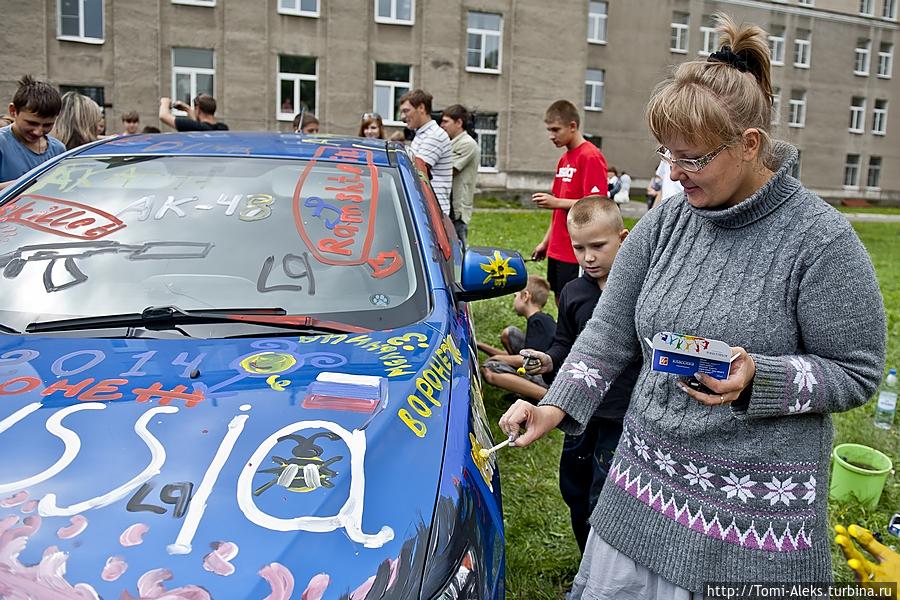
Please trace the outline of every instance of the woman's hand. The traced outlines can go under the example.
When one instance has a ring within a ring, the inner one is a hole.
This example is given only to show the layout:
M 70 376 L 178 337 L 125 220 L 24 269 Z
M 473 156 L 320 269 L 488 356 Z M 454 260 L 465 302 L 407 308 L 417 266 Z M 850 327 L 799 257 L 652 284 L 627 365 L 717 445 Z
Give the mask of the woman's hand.
M 536 406 L 524 400 L 517 400 L 498 421 L 503 432 L 515 440 L 510 445 L 518 447 L 525 447 L 544 436 L 561 422 L 565 416 L 565 412 L 556 407 L 547 405 L 543 406 Z M 520 430 L 524 426 L 525 432 L 520 435 Z
M 519 354 L 524 357 L 523 368 L 527 374 L 535 376 L 552 371 L 553 367 L 553 363 L 552 359 L 548 354 L 532 349 L 522 349 Z
M 742 347 L 731 347 L 733 360 L 728 379 L 720 380 L 698 372 L 694 377 L 709 389 L 712 393 L 705 393 L 691 388 L 686 384 L 679 381 L 677 384 L 681 390 L 701 403 L 710 406 L 728 404 L 738 399 L 743 391 L 751 384 L 756 371 L 755 363 L 748 353 Z

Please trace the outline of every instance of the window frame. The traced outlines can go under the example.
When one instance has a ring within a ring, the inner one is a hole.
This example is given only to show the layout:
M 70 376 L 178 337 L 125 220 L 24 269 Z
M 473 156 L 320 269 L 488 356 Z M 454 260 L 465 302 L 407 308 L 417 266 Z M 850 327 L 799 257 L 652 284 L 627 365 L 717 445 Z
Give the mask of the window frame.
M 298 111 L 297 109 L 300 105 L 300 81 L 313 81 L 315 84 L 314 112 L 319 108 L 319 87 L 318 83 L 319 73 L 319 57 L 303 57 L 298 55 L 280 54 L 277 57 L 276 92 L 275 96 L 276 102 L 276 120 L 284 122 L 292 122 Z M 281 60 L 282 56 L 297 56 L 303 58 L 310 58 L 315 60 L 315 74 L 311 75 L 298 73 L 289 73 L 281 71 Z M 281 111 L 281 85 L 283 81 L 292 81 L 294 85 L 294 96 L 293 100 L 294 112 L 289 114 Z
M 670 32 L 670 53 L 686 54 L 688 53 L 690 33 L 690 14 L 681 12 L 675 11 L 672 17 Z M 672 47 L 673 38 L 683 43 L 683 47 Z M 675 21 L 675 15 L 683 15 L 686 22 L 682 23 Z
M 854 69 L 853 74 L 859 76 L 868 77 L 871 66 L 871 40 L 867 39 L 864 47 L 860 47 L 858 39 L 854 52 Z M 859 67 L 860 59 L 862 59 L 864 63 L 864 70 L 860 70 Z
M 897 21 L 897 0 L 884 0 L 882 8 L 882 13 L 881 18 L 886 20 Z
M 794 57 L 793 66 L 796 68 L 809 69 L 811 66 L 811 44 L 812 30 L 802 30 L 806 32 L 804 37 L 800 37 L 799 33 L 801 30 L 795 30 L 794 49 Z M 805 61 L 802 62 L 798 60 L 798 54 L 805 54 Z
M 881 189 L 880 184 L 880 177 L 883 164 L 883 158 L 880 156 L 870 156 L 867 168 L 866 189 L 872 191 L 878 191 Z M 872 185 L 873 172 L 875 175 L 876 183 Z M 877 164 L 873 165 L 873 160 L 877 160 Z
M 410 0 L 410 20 L 400 19 L 396 17 L 399 0 L 389 0 L 391 7 L 391 16 L 385 17 L 379 15 L 379 0 L 374 0 L 374 23 L 410 26 L 415 25 L 416 0 Z
M 85 14 L 84 5 L 86 0 L 77 0 L 79 9 L 79 35 L 67 35 L 62 33 L 62 0 L 57 0 L 57 32 L 56 39 L 62 41 L 67 41 L 99 45 L 105 44 L 105 0 L 99 0 L 100 4 L 101 26 L 101 37 L 97 38 L 84 35 L 85 29 Z
M 806 91 L 804 90 L 800 91 L 802 97 L 798 99 L 793 97 L 796 90 L 792 90 L 791 97 L 789 100 L 789 105 L 788 126 L 792 128 L 804 128 L 805 124 L 807 108 L 806 103 Z M 796 120 L 793 118 L 795 113 L 800 115 L 800 119 Z
M 495 129 L 487 129 L 477 127 L 478 122 L 477 118 L 478 114 L 476 113 L 473 123 L 474 129 L 479 146 L 481 150 L 482 135 L 486 134 L 494 136 L 494 148 L 495 166 L 484 166 L 481 162 L 488 155 L 482 151 L 478 169 L 478 173 L 499 173 L 499 140 L 500 124 L 498 112 L 482 112 L 481 116 L 493 115 L 495 122 Z
M 863 134 L 865 131 L 866 98 L 854 96 L 851 100 L 850 111 L 850 123 L 847 131 L 854 134 Z
M 780 28 L 780 35 L 776 35 L 774 32 L 770 32 L 767 37 L 770 53 L 770 64 L 773 66 L 783 66 L 784 64 L 786 40 L 785 30 Z M 780 53 L 775 50 L 780 49 Z
M 780 125 L 781 121 L 781 98 L 782 92 L 780 87 L 773 87 L 773 91 L 771 112 L 770 125 Z
M 845 189 L 859 189 L 859 183 L 861 164 L 861 154 L 847 154 L 845 159 L 842 184 Z M 852 181 L 848 184 L 848 176 L 851 172 L 855 175 L 849 179 Z M 855 164 L 851 164 L 850 157 L 856 157 Z
M 698 55 L 703 56 L 708 56 L 717 50 L 718 35 L 715 26 L 707 25 L 701 25 L 700 29 L 701 41 L 701 48 L 698 52 Z
M 373 80 L 373 86 L 372 111 L 382 115 L 382 119 L 383 125 L 394 126 L 406 126 L 402 120 L 392 118 L 395 117 L 394 108 L 399 97 L 403 95 L 398 96 L 396 88 L 405 84 L 407 93 L 413 89 L 413 66 L 400 63 L 378 63 L 374 63 Z M 404 66 L 408 68 L 408 81 L 404 82 L 389 80 L 377 80 L 377 64 L 395 64 Z M 375 105 L 377 100 L 376 87 L 380 85 L 391 88 L 391 94 L 392 104 L 389 118 Z
M 320 18 L 321 14 L 321 0 L 315 0 L 316 3 L 316 7 L 315 11 L 304 11 L 302 8 L 302 0 L 294 0 L 297 7 L 296 9 L 286 9 L 281 6 L 282 0 L 277 0 L 277 4 L 276 9 L 278 14 L 312 18 Z
M 212 96 L 216 97 L 216 51 L 212 48 L 197 48 L 182 46 L 173 46 L 170 50 L 170 60 L 172 72 L 171 77 L 171 98 L 178 100 L 177 93 L 177 75 L 189 75 L 191 90 L 190 99 L 196 98 L 198 94 L 197 89 L 197 75 L 212 75 Z M 212 68 L 188 67 L 179 67 L 175 65 L 174 58 L 175 49 L 206 50 L 212 52 Z M 187 114 L 183 111 L 177 110 L 172 113 L 177 116 L 184 116 Z
M 585 104 L 583 107 L 585 111 L 598 112 L 603 112 L 605 101 L 605 69 L 592 69 L 590 68 L 586 70 L 585 77 L 585 98 L 587 95 L 587 90 L 589 86 L 591 89 L 591 98 L 593 103 L 599 94 L 600 100 L 599 108 L 593 105 L 589 106 Z M 596 71 L 600 73 L 602 80 L 594 80 L 588 78 L 588 71 Z
M 608 18 L 609 2 L 605 0 L 590 0 L 588 10 L 588 28 L 587 43 L 594 44 L 603 45 L 607 44 L 608 24 Z M 592 13 L 591 8 L 595 3 L 605 5 L 605 13 Z M 595 29 L 599 32 L 602 30 L 602 37 L 596 38 L 591 38 L 592 25 L 596 25 Z
M 872 135 L 885 136 L 888 118 L 888 113 L 889 103 L 887 99 L 876 99 L 873 106 L 872 129 Z M 879 103 L 884 103 L 880 108 Z
M 195 6 L 212 8 L 216 6 L 217 0 L 171 0 L 171 3 L 177 5 Z
M 879 46 L 878 63 L 878 68 L 877 77 L 883 79 L 891 79 L 892 75 L 894 44 L 889 42 L 884 42 Z M 889 51 L 885 52 L 881 49 L 886 43 L 889 47 Z M 886 63 L 886 68 L 882 71 L 882 65 Z
M 467 10 L 466 15 L 467 19 L 466 38 L 466 65 L 465 70 L 469 72 L 491 74 L 502 74 L 503 41 L 504 21 L 503 14 L 476 10 Z M 481 35 L 480 64 L 484 65 L 486 56 L 485 47 L 486 36 L 498 37 L 498 41 L 497 68 L 475 67 L 468 64 L 469 53 L 470 51 L 468 41 L 471 35 Z M 499 16 L 500 20 L 500 30 L 489 30 L 469 27 L 468 22 L 468 18 L 471 13 L 484 14 Z
M 859 15 L 864 16 L 871 17 L 875 16 L 874 7 L 875 9 L 875 0 L 860 0 L 859 5 Z M 865 11 L 864 7 L 869 7 Z

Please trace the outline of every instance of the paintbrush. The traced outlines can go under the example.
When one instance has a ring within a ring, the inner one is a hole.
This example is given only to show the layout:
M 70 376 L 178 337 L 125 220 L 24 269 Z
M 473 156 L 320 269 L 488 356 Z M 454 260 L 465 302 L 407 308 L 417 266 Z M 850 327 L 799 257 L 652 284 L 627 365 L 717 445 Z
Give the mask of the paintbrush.
M 511 437 L 506 440 L 488 449 L 483 448 L 479 450 L 479 456 L 482 458 L 487 458 L 491 454 L 496 451 L 507 445 L 514 440 Z

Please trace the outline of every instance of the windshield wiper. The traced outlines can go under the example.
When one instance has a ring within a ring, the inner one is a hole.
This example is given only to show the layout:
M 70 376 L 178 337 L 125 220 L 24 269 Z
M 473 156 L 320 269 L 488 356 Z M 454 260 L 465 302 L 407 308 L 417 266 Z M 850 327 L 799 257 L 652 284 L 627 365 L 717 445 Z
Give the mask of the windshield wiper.
M 124 327 L 140 327 L 152 331 L 171 330 L 179 330 L 178 325 L 223 323 L 230 322 L 293 329 L 313 329 L 319 331 L 334 333 L 369 332 L 369 329 L 332 321 L 326 321 L 303 315 L 288 315 L 284 308 L 254 308 L 195 310 L 183 310 L 174 306 L 152 306 L 139 313 L 95 316 L 39 322 L 34 322 L 26 326 L 25 332 L 33 333 L 70 331 Z
M 0 332 L 8 334 L 15 334 L 17 335 L 23 333 L 8 326 L 1 323 L 0 324 Z

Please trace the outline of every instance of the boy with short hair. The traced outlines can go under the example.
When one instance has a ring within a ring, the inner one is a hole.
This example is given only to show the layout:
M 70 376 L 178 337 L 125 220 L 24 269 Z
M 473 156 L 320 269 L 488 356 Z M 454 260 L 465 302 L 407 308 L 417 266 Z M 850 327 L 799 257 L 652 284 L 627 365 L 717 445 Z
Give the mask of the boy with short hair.
M 561 294 L 556 332 L 550 348 L 544 352 L 528 349 L 522 350 L 521 355 L 531 358 L 525 365 L 528 375 L 543 374 L 546 384 L 551 383 L 592 314 L 606 285 L 608 276 L 618 250 L 628 233 L 616 204 L 606 197 L 587 197 L 576 202 L 568 212 L 567 227 L 574 253 L 584 274 L 566 285 Z M 588 521 L 604 483 L 623 428 L 623 421 L 641 366 L 640 360 L 636 360 L 612 383 L 604 401 L 592 417 L 584 433 L 579 436 L 566 435 L 560 462 L 560 491 L 569 509 L 576 540 L 583 553 L 590 527 Z
M 30 170 L 53 157 L 64 152 L 67 148 L 58 140 L 49 136 L 61 108 L 61 98 L 57 90 L 47 83 L 34 80 L 30 75 L 25 75 L 18 83 L 18 88 L 8 108 L 8 113 L 13 119 L 13 123 L 0 129 L 0 189 Z
M 524 359 L 520 352 L 525 348 L 548 349 L 555 333 L 556 325 L 552 317 L 542 311 L 549 296 L 550 288 L 546 279 L 535 275 L 529 275 L 526 288 L 514 294 L 513 304 L 516 314 L 527 319 L 526 330 L 524 334 L 519 328 L 512 325 L 505 328 L 501 334 L 501 340 L 506 352 L 480 342 L 476 346 L 490 357 L 482 366 L 482 375 L 488 383 L 509 391 L 519 396 L 537 401 L 542 398 L 546 390 L 546 385 L 538 375 L 520 375 L 518 370 L 524 366 Z
M 140 124 L 140 117 L 138 111 L 127 111 L 122 116 L 122 121 L 124 125 L 124 134 L 136 134 L 139 132 Z
M 539 192 L 533 194 L 532 200 L 536 205 L 553 211 L 550 225 L 543 239 L 533 250 L 532 259 L 541 260 L 546 256 L 548 260 L 547 273 L 558 306 L 561 292 L 566 283 L 578 277 L 578 263 L 573 253 L 566 225 L 566 213 L 578 199 L 594 195 L 607 196 L 607 165 L 604 156 L 594 144 L 586 141 L 580 131 L 580 117 L 576 106 L 567 100 L 557 100 L 547 109 L 544 119 L 549 137 L 556 147 L 566 150 L 559 160 L 551 194 Z

